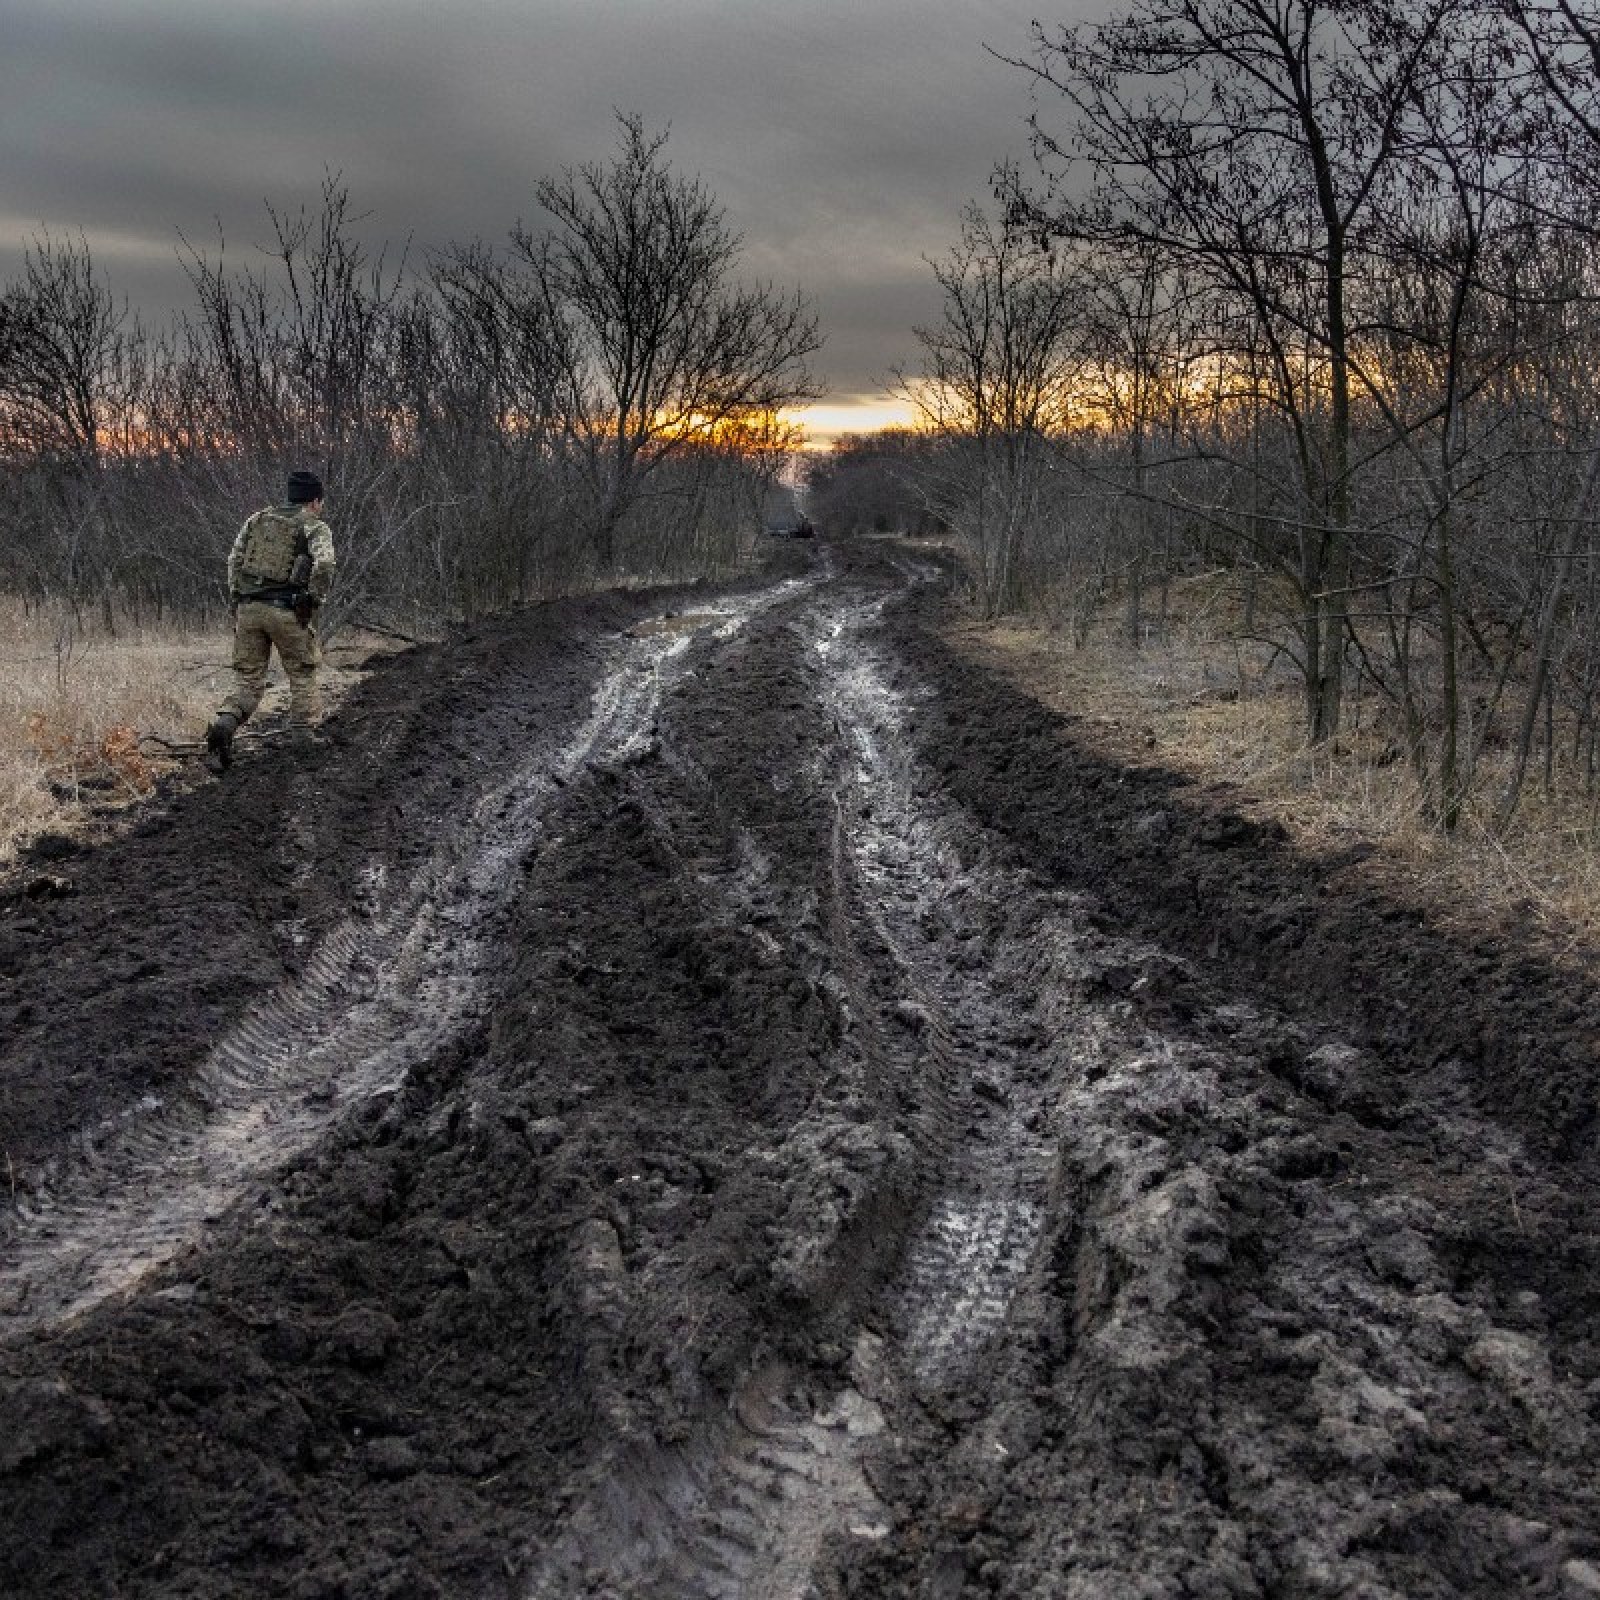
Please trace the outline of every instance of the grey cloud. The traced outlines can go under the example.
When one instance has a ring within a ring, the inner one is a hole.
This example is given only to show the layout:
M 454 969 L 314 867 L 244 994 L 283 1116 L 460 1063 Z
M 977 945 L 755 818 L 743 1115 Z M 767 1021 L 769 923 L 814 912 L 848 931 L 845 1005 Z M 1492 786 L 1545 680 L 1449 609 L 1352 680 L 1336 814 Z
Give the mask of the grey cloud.
M 313 202 L 324 167 L 342 172 L 373 236 L 428 246 L 474 235 L 496 241 L 531 210 L 536 177 L 610 152 L 613 107 L 638 111 L 653 127 L 671 123 L 674 161 L 705 176 L 745 238 L 750 275 L 801 285 L 816 298 L 830 339 L 821 364 L 840 390 L 862 391 L 912 350 L 910 324 L 933 312 L 924 256 L 949 245 L 963 201 L 984 194 L 995 161 L 1025 152 L 1026 79 L 984 54 L 983 44 L 1025 52 L 1032 0 L 788 0 L 482 0 L 441 11 L 409 0 L 255 0 L 237 5 L 175 0 L 0 0 L 0 159 L 8 176 L 0 273 L 14 266 L 19 218 L 107 236 L 107 270 L 131 297 L 158 310 L 184 300 L 181 272 L 158 265 L 178 230 L 208 240 L 219 218 L 232 248 L 265 236 L 263 203 Z

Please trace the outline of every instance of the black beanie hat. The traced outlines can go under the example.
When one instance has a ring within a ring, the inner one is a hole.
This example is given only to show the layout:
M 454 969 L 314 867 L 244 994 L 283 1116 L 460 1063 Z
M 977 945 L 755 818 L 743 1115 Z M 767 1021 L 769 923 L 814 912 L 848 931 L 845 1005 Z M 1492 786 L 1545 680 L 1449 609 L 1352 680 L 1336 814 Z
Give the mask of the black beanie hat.
M 289 472 L 287 480 L 287 501 L 292 504 L 308 503 L 322 499 L 324 494 L 323 484 L 316 474 L 301 469 Z

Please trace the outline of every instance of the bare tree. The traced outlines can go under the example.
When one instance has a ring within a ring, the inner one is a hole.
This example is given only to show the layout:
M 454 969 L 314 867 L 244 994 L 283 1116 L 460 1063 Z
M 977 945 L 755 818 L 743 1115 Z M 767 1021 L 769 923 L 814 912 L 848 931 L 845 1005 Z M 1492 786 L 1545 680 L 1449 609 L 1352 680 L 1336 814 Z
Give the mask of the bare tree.
M 86 240 L 56 239 L 45 233 L 25 246 L 21 276 L 0 295 L 0 456 L 45 458 L 91 466 L 98 457 L 108 409 L 125 398 L 130 338 L 129 313 L 98 276 Z
M 943 295 L 941 323 L 914 330 L 923 352 L 919 374 L 900 378 L 900 389 L 951 447 L 934 459 L 942 468 L 933 496 L 940 517 L 966 539 L 974 558 L 980 602 L 987 616 L 1011 606 L 1043 473 L 1048 469 L 1052 437 L 1066 425 L 1081 322 L 1069 260 L 1042 247 L 1034 231 L 1010 217 L 997 224 L 973 203 L 963 211 L 960 240 L 944 258 L 929 262 Z
M 916 535 L 946 532 L 948 526 L 932 511 L 918 483 L 926 474 L 925 462 L 940 446 L 934 434 L 892 427 L 872 434 L 846 434 L 837 439 L 828 451 L 815 454 L 805 463 L 805 479 L 813 515 L 827 531 L 842 534 L 898 532 Z
M 1043 115 L 1034 116 L 1036 147 L 1051 184 L 1041 197 L 1019 197 L 1042 225 L 1076 239 L 1154 247 L 1248 307 L 1260 325 L 1280 386 L 1279 400 L 1295 429 L 1305 503 L 1299 533 L 1308 734 L 1315 742 L 1339 731 L 1350 593 L 1352 373 L 1351 270 L 1374 193 L 1399 148 L 1399 134 L 1451 0 L 1136 0 L 1124 14 L 1106 23 L 1037 31 L 1038 55 L 1022 65 L 1070 107 L 1070 126 L 1059 135 Z M 1093 179 L 1088 194 L 1081 193 L 1080 173 Z
M 1519 33 L 1526 47 L 1527 63 L 1554 101 L 1548 126 L 1553 136 L 1553 153 L 1562 169 L 1567 164 L 1559 158 L 1572 152 L 1575 145 L 1600 149 L 1600 12 L 1592 5 L 1560 0 L 1494 0 L 1498 10 Z M 1515 62 L 1501 61 L 1502 68 L 1515 71 Z M 1593 186 L 1594 176 L 1591 168 L 1586 175 L 1587 184 Z
M 365 243 L 364 221 L 335 173 L 305 207 L 268 206 L 269 242 L 252 257 L 179 239 L 195 305 L 151 336 L 100 280 L 83 241 L 36 241 L 17 280 L 0 286 L 0 578 L 33 602 L 66 603 L 76 628 L 91 602 L 114 627 L 117 613 L 214 612 L 222 604 L 221 557 L 243 511 L 274 491 L 287 461 L 315 467 L 330 487 L 341 544 L 341 580 L 325 616 L 470 615 L 574 588 L 624 552 L 642 572 L 692 575 L 726 566 L 756 526 L 760 493 L 794 443 L 776 407 L 812 391 L 804 357 L 817 346 L 815 320 L 802 298 L 733 284 L 738 242 L 705 189 L 670 172 L 657 139 L 626 118 L 615 164 L 583 168 L 541 188 L 558 222 L 550 235 L 501 253 L 475 242 L 445 250 L 422 268 Z
M 741 242 L 728 228 L 722 207 L 700 181 L 676 175 L 665 158 L 666 133 L 647 134 L 639 118 L 620 115 L 617 153 L 609 165 L 588 164 L 538 184 L 537 199 L 553 221 L 553 230 L 536 234 L 519 225 L 513 245 L 548 297 L 549 327 L 560 333 L 552 348 L 563 360 L 560 406 L 588 491 L 592 543 L 602 569 L 615 567 L 618 528 L 663 465 L 690 446 L 714 441 L 725 428 L 817 394 L 805 360 L 821 346 L 814 314 L 802 296 L 732 282 Z

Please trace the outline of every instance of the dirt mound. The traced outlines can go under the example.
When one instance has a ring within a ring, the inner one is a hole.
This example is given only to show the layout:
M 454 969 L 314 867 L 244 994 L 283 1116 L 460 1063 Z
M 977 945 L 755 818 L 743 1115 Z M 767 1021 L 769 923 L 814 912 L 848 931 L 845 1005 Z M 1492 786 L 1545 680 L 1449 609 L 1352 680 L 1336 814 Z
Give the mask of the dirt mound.
M 1052 713 L 996 676 L 963 660 L 940 636 L 941 599 L 924 593 L 900 621 L 906 659 L 944 691 L 915 729 L 920 754 L 972 812 L 1054 880 L 1097 897 L 1096 915 L 1110 931 L 1145 936 L 1241 991 L 1263 994 L 1289 1013 L 1337 1018 L 1353 1043 L 1370 1053 L 1359 1088 L 1369 1116 L 1402 1117 L 1407 1097 L 1464 1091 L 1484 1113 L 1513 1123 L 1542 1150 L 1592 1173 L 1600 1120 L 1600 997 L 1589 984 L 1516 946 L 1515 930 L 1465 946 L 1429 924 L 1423 912 L 1384 897 L 1353 871 L 1361 852 L 1305 857 L 1289 848 L 1281 827 L 1240 814 L 1241 793 L 1223 784 L 1202 789 L 1179 774 L 1111 762 L 1075 734 L 1073 718 Z

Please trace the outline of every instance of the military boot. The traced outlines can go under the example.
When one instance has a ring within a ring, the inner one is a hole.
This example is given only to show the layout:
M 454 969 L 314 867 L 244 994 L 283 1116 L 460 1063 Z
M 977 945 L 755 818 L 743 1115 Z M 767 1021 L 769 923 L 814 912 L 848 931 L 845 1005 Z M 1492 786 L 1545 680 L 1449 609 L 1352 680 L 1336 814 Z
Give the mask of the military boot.
M 206 745 L 213 764 L 218 772 L 225 771 L 231 763 L 234 734 L 238 725 L 238 719 L 234 714 L 224 711 L 217 714 L 209 724 L 206 734 Z

